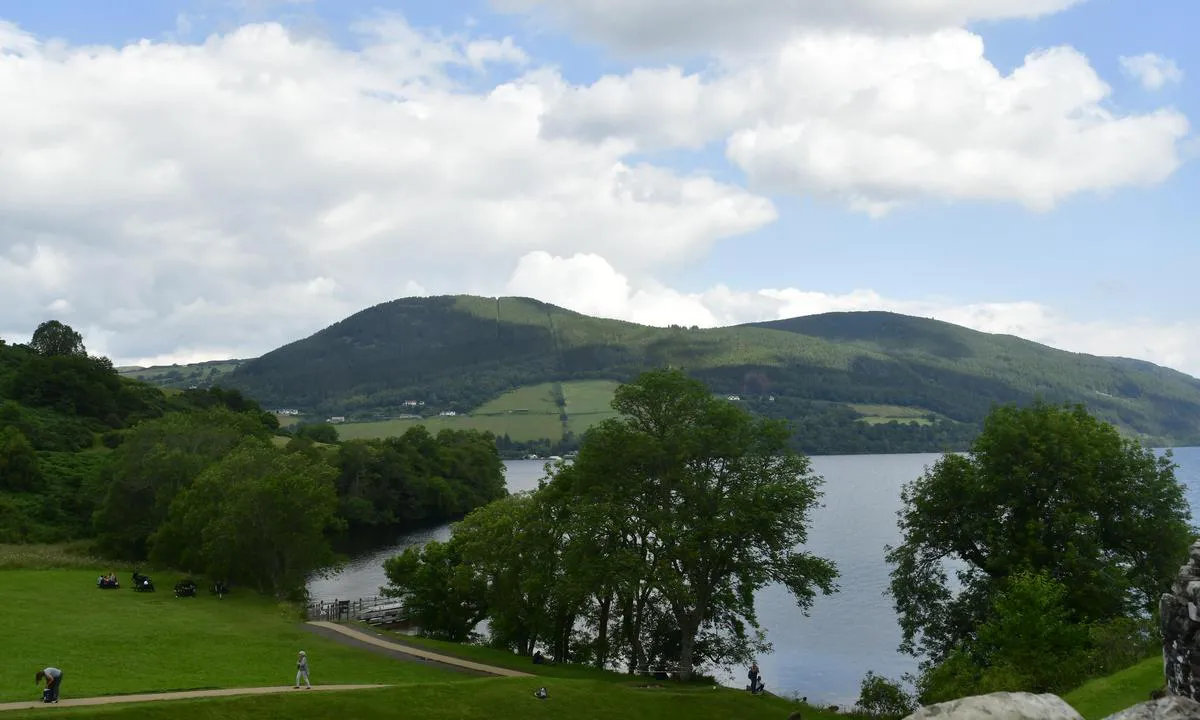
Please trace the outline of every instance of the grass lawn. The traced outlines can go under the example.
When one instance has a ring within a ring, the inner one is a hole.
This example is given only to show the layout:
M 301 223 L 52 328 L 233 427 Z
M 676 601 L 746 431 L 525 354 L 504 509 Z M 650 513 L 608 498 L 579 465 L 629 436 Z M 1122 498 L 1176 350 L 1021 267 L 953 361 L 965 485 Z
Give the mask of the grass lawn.
M 1161 657 L 1153 657 L 1131 667 L 1106 677 L 1092 680 L 1062 697 L 1088 720 L 1098 720 L 1137 704 L 1148 701 L 1151 692 L 1163 686 L 1164 682 L 1163 661 Z
M 126 720 L 172 720 L 183 717 L 193 720 L 293 720 L 297 718 L 338 718 L 361 720 L 392 718 L 431 720 L 700 720 L 784 720 L 792 710 L 801 710 L 805 720 L 829 720 L 848 717 L 810 710 L 804 706 L 769 696 L 751 696 L 743 691 L 705 688 L 634 688 L 593 681 L 513 678 L 488 678 L 455 683 L 433 683 L 375 690 L 249 697 L 72 709 L 56 708 L 55 714 Z M 539 685 L 547 687 L 549 699 L 537 700 L 532 694 Z M 5 714 L 13 719 L 39 716 L 39 711 Z
M 303 629 L 293 608 L 242 590 L 220 600 L 203 590 L 197 598 L 175 599 L 172 590 L 179 574 L 150 572 L 159 590 L 155 593 L 135 593 L 131 589 L 99 590 L 94 585 L 99 572 L 113 570 L 128 585 L 129 568 L 97 565 L 85 570 L 0 570 L 0 604 L 5 608 L 4 663 L 0 663 L 0 701 L 33 700 L 39 696 L 33 682 L 34 672 L 51 664 L 64 670 L 64 698 L 144 692 L 290 684 L 294 679 L 294 664 L 297 651 L 304 648 L 311 657 L 313 680 L 318 683 L 378 683 L 449 682 L 470 678 L 420 664 L 399 661 L 316 636 Z

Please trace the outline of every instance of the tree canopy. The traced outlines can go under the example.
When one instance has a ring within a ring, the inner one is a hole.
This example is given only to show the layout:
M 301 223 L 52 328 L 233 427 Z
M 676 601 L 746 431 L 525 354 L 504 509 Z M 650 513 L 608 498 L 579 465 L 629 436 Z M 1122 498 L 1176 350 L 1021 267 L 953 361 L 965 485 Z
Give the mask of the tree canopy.
M 920 478 L 903 489 L 899 524 L 903 542 L 888 549 L 887 558 L 892 567 L 891 589 L 903 633 L 902 650 L 923 657 L 927 668 L 972 656 L 977 665 L 995 666 L 1000 639 L 1020 639 L 1020 626 L 997 624 L 996 616 L 1018 616 L 1020 608 L 1036 607 L 1026 617 L 1059 617 L 1065 625 L 1089 626 L 1148 615 L 1171 582 L 1194 534 L 1183 485 L 1176 480 L 1170 454 L 1159 456 L 1091 416 L 1081 406 L 1058 406 L 1039 402 L 1024 408 L 1009 406 L 994 409 L 969 455 L 945 455 Z
M 40 324 L 33 334 L 29 346 L 43 356 L 86 356 L 87 354 L 81 334 L 57 320 L 50 320 Z
M 618 390 L 612 406 L 621 416 L 591 428 L 573 464 L 551 467 L 552 475 L 535 493 L 480 508 L 456 526 L 449 542 L 411 551 L 387 565 L 392 592 L 405 600 L 406 612 L 427 631 L 458 637 L 474 615 L 486 616 L 493 641 L 526 654 L 541 643 L 558 659 L 585 658 L 603 668 L 621 655 L 630 668 L 676 663 L 685 678 L 700 666 L 744 661 L 764 645 L 752 604 L 754 592 L 774 582 L 791 589 L 800 607 L 808 608 L 817 592 L 833 592 L 836 573 L 833 563 L 803 550 L 811 509 L 816 506 L 821 479 L 811 472 L 807 459 L 789 449 L 787 428 L 780 422 L 755 418 L 738 406 L 713 396 L 704 385 L 675 369 L 648 372 Z M 435 598 L 445 606 L 476 609 L 440 619 L 432 610 Z

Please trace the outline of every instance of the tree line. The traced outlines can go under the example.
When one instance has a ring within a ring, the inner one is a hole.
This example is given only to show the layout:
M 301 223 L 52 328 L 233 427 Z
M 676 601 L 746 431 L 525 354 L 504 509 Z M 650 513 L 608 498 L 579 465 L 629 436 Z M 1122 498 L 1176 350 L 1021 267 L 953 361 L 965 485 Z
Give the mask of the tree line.
M 620 387 L 613 402 L 621 417 L 600 423 L 584 435 L 575 462 L 550 464 L 539 489 L 485 505 L 454 525 L 450 540 L 409 549 L 385 563 L 389 594 L 402 600 L 404 618 L 429 636 L 456 641 L 479 640 L 526 655 L 539 648 L 556 661 L 616 669 L 677 668 L 684 679 L 712 667 L 746 663 L 769 648 L 754 610 L 754 592 L 771 583 L 786 586 L 802 611 L 820 594 L 838 593 L 836 565 L 804 549 L 811 515 L 818 506 L 822 481 L 791 444 L 785 425 L 714 397 L 705 385 L 675 370 L 660 370 Z M 1158 594 L 1169 587 L 1196 531 L 1170 455 L 1160 457 L 1077 406 L 1038 403 L 996 406 L 966 455 L 946 455 L 903 489 L 899 544 L 881 550 L 892 569 L 890 592 L 905 632 L 902 650 L 923 660 L 909 692 L 898 681 L 867 673 L 861 705 L 900 716 L 918 699 L 924 704 L 994 690 L 1061 692 L 1092 676 L 1110 673 L 1158 651 L 1153 614 Z M 487 637 L 475 634 L 486 619 Z
M 324 445 L 305 437 L 281 438 L 277 418 L 235 390 L 191 390 L 171 395 L 117 375 L 108 359 L 88 356 L 79 336 L 67 326 L 52 322 L 41 325 L 28 346 L 0 346 L 0 542 L 47 542 L 91 538 L 105 555 L 134 562 L 148 560 L 284 594 L 301 589 L 308 574 L 333 562 L 335 550 L 453 519 L 505 495 L 503 467 L 491 434 L 446 430 L 435 436 L 418 427 L 398 438 Z

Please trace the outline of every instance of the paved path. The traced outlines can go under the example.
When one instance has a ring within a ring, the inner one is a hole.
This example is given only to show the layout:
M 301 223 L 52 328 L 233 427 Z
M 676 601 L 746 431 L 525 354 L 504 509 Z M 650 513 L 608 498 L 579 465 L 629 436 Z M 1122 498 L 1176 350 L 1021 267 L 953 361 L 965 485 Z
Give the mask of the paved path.
M 534 677 L 530 673 L 484 664 L 436 653 L 411 646 L 388 641 L 382 638 L 345 625 L 323 621 L 308 621 L 308 625 L 338 633 L 361 644 L 384 649 L 392 652 L 462 669 L 490 675 L 509 677 Z
M 314 685 L 311 691 L 303 689 L 297 690 L 290 686 L 204 690 L 104 696 L 70 699 L 65 698 L 55 705 L 48 705 L 39 701 L 0 703 L 0 711 L 26 710 L 51 707 L 74 707 L 125 703 L 252 695 L 260 695 L 280 693 L 303 693 L 317 691 L 339 691 L 373 689 L 390 687 L 386 685 Z

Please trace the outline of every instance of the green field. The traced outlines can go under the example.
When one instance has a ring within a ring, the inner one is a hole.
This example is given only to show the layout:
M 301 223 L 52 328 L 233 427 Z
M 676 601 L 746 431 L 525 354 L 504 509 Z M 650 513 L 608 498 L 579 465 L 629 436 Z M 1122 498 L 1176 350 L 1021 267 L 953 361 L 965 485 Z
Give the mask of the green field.
M 860 420 L 869 424 L 885 424 L 891 422 L 925 425 L 929 425 L 933 422 L 927 418 L 931 413 L 925 409 L 893 405 L 867 404 L 852 404 L 848 406 L 864 416 Z
M 197 598 L 175 599 L 172 588 L 179 574 L 149 572 L 158 588 L 156 593 L 135 593 L 129 587 L 101 591 L 94 586 L 98 573 L 115 570 L 124 586 L 130 581 L 128 568 L 99 566 L 88 569 L 50 570 L 3 570 L 0 579 L 0 602 L 5 609 L 4 663 L 0 665 L 0 702 L 38 699 L 32 682 L 34 672 L 50 664 L 64 669 L 63 698 L 163 691 L 231 687 L 277 686 L 293 682 L 295 654 L 303 648 L 311 658 L 314 683 L 395 683 L 460 681 L 469 677 L 416 663 L 401 662 L 315 636 L 300 626 L 295 610 L 243 590 L 218 600 L 203 588 Z
M 240 360 L 227 360 L 225 361 L 214 361 L 185 365 L 179 365 L 144 367 L 123 367 L 117 368 L 119 374 L 125 377 L 139 380 L 158 387 L 182 389 L 197 385 L 210 385 L 231 372 L 246 361 Z
M 525 442 L 546 438 L 556 441 L 562 438 L 563 430 L 559 408 L 553 396 L 554 383 L 544 383 L 515 389 L 487 402 L 468 414 L 449 417 L 439 416 L 421 419 L 399 419 L 337 425 L 341 439 L 369 439 L 399 435 L 415 425 L 423 425 L 433 433 L 445 428 L 489 431 L 499 436 L 506 434 L 514 441 Z M 611 408 L 613 393 L 620 384 L 605 380 L 561 382 L 568 418 L 567 426 L 571 432 L 580 435 L 597 422 L 617 415 Z

